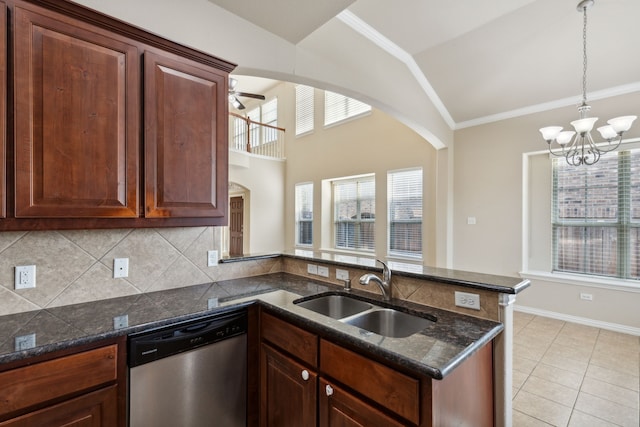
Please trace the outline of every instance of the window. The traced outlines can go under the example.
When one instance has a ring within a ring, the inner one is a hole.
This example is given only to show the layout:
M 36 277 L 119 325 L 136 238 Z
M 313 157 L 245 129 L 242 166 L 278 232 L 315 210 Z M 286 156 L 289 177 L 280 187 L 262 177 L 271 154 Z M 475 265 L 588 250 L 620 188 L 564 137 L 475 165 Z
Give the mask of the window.
M 312 245 L 313 241 L 313 183 L 304 183 L 295 185 L 295 225 L 296 245 Z
M 388 207 L 389 211 L 388 218 L 388 246 L 389 255 L 421 258 L 422 254 L 422 213 L 423 209 L 422 200 L 422 168 L 409 170 L 389 172 L 387 176 Z
M 343 95 L 327 91 L 325 91 L 325 118 L 324 122 L 325 126 L 362 114 L 371 111 L 371 106 L 369 105 Z
M 375 184 L 374 175 L 350 179 L 333 181 L 335 249 L 367 251 L 374 251 L 375 211 Z
M 297 85 L 295 88 L 296 102 L 296 136 L 313 131 L 314 127 L 314 88 L 312 87 L 301 85 Z
M 557 271 L 614 277 L 626 279 L 640 279 L 640 150 L 627 150 L 603 155 L 596 165 L 584 167 L 575 167 L 567 165 L 563 158 L 553 160 L 553 213 L 552 218 L 553 240 L 553 270 Z

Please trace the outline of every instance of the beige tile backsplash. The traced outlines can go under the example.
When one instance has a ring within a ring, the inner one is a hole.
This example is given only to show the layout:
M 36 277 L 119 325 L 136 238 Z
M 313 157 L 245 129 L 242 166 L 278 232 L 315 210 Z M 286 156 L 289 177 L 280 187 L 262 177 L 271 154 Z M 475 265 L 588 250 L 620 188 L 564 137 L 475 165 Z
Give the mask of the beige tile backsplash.
M 207 250 L 217 249 L 215 242 L 219 241 L 220 229 L 215 227 L 186 227 L 184 228 L 50 231 L 10 232 L 0 233 L 0 315 L 10 314 L 44 308 L 193 285 L 232 278 L 252 276 L 282 270 L 280 258 L 217 265 L 218 267 L 207 267 Z M 36 289 L 14 290 L 14 266 L 36 264 Z M 113 258 L 129 258 L 129 277 L 121 279 L 113 279 Z

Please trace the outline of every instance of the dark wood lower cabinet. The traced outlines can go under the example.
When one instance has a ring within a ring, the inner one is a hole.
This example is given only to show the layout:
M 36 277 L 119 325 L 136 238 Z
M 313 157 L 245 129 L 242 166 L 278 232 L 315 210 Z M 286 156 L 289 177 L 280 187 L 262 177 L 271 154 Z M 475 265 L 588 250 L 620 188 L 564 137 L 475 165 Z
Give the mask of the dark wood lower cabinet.
M 320 385 L 319 398 L 319 427 L 354 427 L 358 426 L 367 427 L 373 426 L 400 427 L 404 425 L 383 413 L 379 410 L 357 398 L 340 387 L 321 378 L 319 383 Z
M 0 423 L 0 427 L 25 427 L 36 426 L 59 427 L 109 427 L 118 425 L 117 412 L 117 386 L 111 386 L 53 406 Z
M 316 373 L 293 359 L 283 354 L 266 344 L 261 345 L 261 389 L 265 392 L 261 393 L 261 425 L 279 427 L 312 427 L 316 425 L 317 378 Z
M 262 310 L 260 317 L 261 360 L 260 367 L 260 426 L 301 426 L 340 427 L 371 426 L 410 426 L 425 427 L 467 425 L 478 427 L 489 427 L 494 425 L 493 400 L 493 354 L 490 342 L 466 360 L 442 380 L 436 380 L 354 350 L 312 331 L 301 328 Z

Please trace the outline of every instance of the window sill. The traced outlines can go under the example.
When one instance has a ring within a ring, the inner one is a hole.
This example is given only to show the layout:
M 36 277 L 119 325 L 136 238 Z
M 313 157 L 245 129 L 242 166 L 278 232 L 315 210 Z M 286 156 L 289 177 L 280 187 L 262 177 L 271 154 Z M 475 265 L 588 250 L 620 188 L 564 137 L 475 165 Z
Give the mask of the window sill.
M 640 281 L 619 279 L 594 276 L 590 276 L 566 273 L 554 273 L 543 271 L 527 271 L 525 272 L 520 272 L 520 276 L 525 279 L 559 283 L 572 285 L 614 290 L 640 292 Z

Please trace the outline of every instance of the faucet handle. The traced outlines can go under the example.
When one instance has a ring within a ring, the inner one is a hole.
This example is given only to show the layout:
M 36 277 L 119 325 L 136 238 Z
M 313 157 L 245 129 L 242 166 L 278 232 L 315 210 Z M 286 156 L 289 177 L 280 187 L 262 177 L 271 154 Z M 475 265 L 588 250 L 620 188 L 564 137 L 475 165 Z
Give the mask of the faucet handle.
M 381 260 L 380 259 L 376 259 L 376 261 L 382 264 L 383 268 L 383 281 L 387 283 L 389 283 L 391 279 L 391 271 L 387 264 Z

